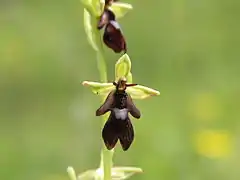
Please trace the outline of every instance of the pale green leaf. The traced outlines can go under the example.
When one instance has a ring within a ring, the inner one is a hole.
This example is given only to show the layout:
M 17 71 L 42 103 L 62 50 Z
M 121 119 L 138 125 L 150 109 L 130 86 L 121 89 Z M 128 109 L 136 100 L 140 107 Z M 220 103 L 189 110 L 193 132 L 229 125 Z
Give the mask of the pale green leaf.
M 93 19 L 93 22 L 90 14 L 89 11 L 84 8 L 84 23 L 85 33 L 86 31 L 88 41 L 92 47 L 95 51 L 98 51 L 99 47 L 98 49 L 96 38 L 96 34 L 95 31 L 97 30 L 96 26 L 94 26 L 95 24 Z
M 160 92 L 156 90 L 143 86 L 139 85 L 136 86 L 128 87 L 126 91 L 128 92 L 126 93 L 129 93 L 133 99 L 144 99 L 149 97 L 154 96 L 160 95 Z
M 115 2 L 108 8 L 112 11 L 113 11 L 117 19 L 120 18 L 121 18 L 126 15 L 129 11 L 133 9 L 132 5 L 127 3 L 119 2 Z
M 131 70 L 131 62 L 129 56 L 126 54 L 125 54 L 116 62 L 115 67 L 115 80 L 117 81 L 121 78 L 123 77 L 128 78 L 129 74 Z

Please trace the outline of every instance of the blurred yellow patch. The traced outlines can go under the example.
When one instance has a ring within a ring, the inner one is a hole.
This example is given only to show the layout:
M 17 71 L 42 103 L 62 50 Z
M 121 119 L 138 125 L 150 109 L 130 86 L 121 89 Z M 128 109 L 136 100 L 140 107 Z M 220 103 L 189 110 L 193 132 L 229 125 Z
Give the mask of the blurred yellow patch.
M 214 94 L 210 93 L 199 93 L 201 94 L 196 94 L 194 98 L 192 98 L 193 100 L 190 104 L 190 111 L 193 115 L 196 118 L 205 121 L 210 121 L 218 119 L 221 115 L 222 109 L 221 111 L 221 106 Z
M 232 139 L 232 137 L 230 133 L 225 131 L 217 131 L 205 130 L 196 134 L 195 139 L 195 145 L 198 153 L 204 156 L 211 158 L 217 158 L 226 157 L 231 154 L 233 144 Z

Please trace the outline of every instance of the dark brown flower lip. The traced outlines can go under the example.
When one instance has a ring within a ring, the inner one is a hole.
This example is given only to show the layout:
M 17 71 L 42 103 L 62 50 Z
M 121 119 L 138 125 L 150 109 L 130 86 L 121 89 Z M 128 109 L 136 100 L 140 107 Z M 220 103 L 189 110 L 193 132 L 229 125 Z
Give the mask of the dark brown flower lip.
M 120 27 L 116 21 L 111 21 L 106 25 L 103 37 L 103 40 L 106 46 L 113 50 L 115 53 L 119 53 L 123 51 L 124 51 L 125 54 L 127 51 L 125 39 L 121 31 Z

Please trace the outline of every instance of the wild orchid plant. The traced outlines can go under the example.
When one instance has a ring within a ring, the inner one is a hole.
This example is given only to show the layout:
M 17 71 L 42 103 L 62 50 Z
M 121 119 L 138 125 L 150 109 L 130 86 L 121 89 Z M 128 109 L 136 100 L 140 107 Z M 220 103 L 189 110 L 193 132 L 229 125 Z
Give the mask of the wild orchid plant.
M 131 62 L 129 57 L 126 52 L 127 52 L 126 43 L 119 25 L 116 20 L 124 16 L 128 11 L 132 9 L 132 7 L 129 3 L 116 2 L 116 0 L 82 0 L 84 7 L 84 26 L 88 41 L 96 53 L 97 60 L 100 77 L 100 82 L 83 81 L 82 85 L 90 87 L 91 91 L 101 97 L 102 101 L 104 102 L 109 93 L 114 91 L 116 88 L 113 83 L 108 83 L 107 79 L 106 62 L 103 55 L 103 48 L 101 40 L 101 34 L 100 29 L 104 28 L 103 43 L 117 53 L 124 51 L 124 55 L 122 55 L 115 65 L 115 82 L 118 82 L 122 78 L 126 79 L 127 83 L 132 83 Z M 93 170 L 89 170 L 77 176 L 76 175 L 74 170 L 72 167 L 68 167 L 67 171 L 71 180 L 86 180 L 90 179 L 99 180 L 121 180 L 126 179 L 133 175 L 133 174 L 142 172 L 142 168 L 132 167 L 114 167 L 112 161 L 114 149 L 108 150 L 103 141 L 103 145 L 101 153 L 101 159 L 99 168 Z M 141 85 L 134 85 L 126 89 L 126 93 L 134 99 L 144 99 L 151 96 L 160 95 L 160 92 Z M 103 126 L 104 126 L 109 115 L 109 113 L 103 115 Z

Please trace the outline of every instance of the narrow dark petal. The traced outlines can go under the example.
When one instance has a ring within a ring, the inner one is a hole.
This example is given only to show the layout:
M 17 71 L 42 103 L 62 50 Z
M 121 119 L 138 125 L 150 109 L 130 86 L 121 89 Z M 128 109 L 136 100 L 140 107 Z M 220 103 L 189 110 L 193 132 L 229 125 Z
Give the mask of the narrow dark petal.
M 96 115 L 96 116 L 100 116 L 104 114 L 109 111 L 112 107 L 114 103 L 114 95 L 113 97 L 114 91 L 113 91 L 111 92 L 110 92 L 102 106 L 98 109 L 97 108 Z
M 131 97 L 132 96 L 128 95 L 127 102 L 127 107 L 129 110 L 130 114 L 134 117 L 138 119 L 141 117 L 141 113 L 140 112 L 133 102 Z

